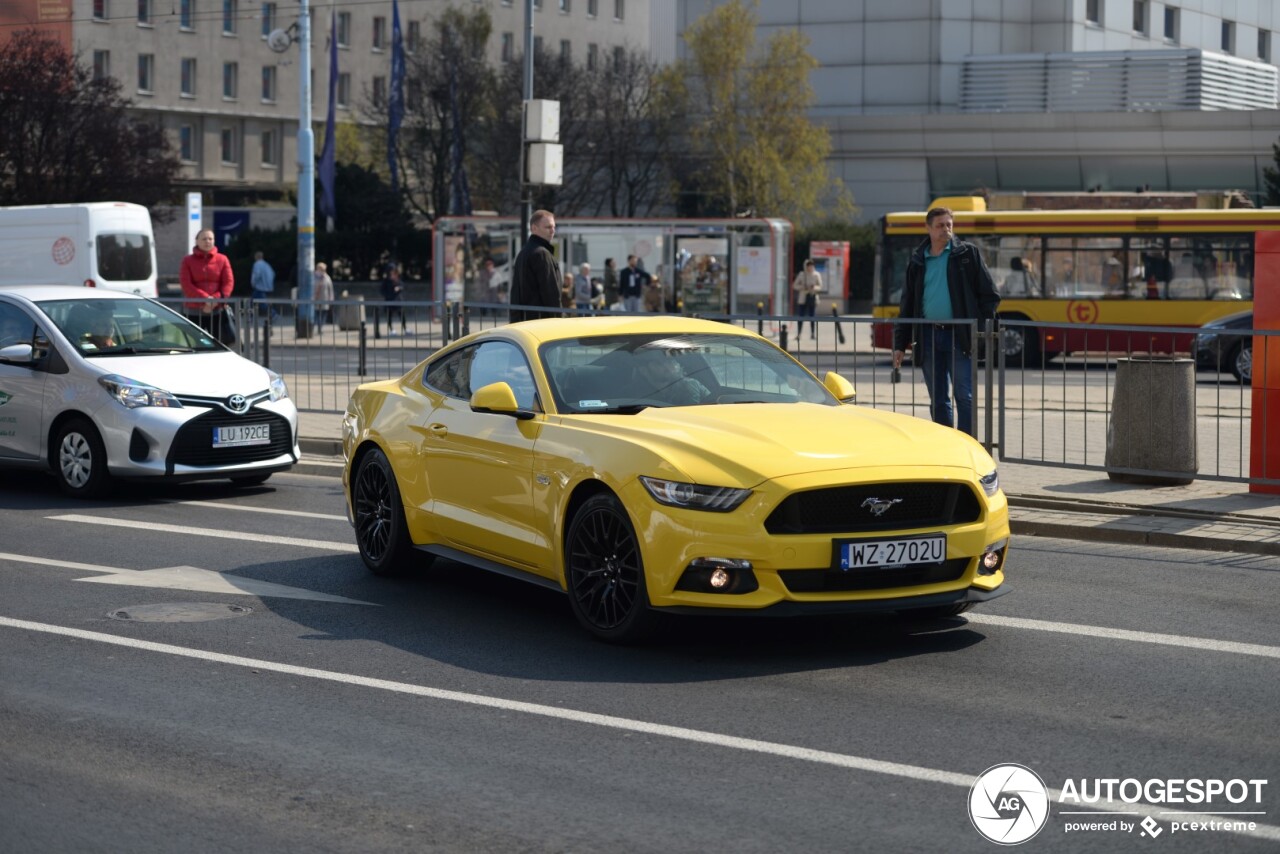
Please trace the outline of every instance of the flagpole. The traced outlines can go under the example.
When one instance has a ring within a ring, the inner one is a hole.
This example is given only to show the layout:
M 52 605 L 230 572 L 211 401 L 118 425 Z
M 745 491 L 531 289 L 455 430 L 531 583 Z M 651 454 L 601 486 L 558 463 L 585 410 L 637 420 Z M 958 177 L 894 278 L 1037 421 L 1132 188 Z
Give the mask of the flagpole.
M 313 295 L 313 273 L 315 265 L 314 167 L 314 144 L 311 120 L 311 60 L 310 17 L 308 0 L 300 0 L 299 35 L 299 68 L 300 110 L 297 146 L 298 154 L 297 229 L 297 309 L 296 332 L 299 338 L 309 338 L 314 317 L 312 301 Z

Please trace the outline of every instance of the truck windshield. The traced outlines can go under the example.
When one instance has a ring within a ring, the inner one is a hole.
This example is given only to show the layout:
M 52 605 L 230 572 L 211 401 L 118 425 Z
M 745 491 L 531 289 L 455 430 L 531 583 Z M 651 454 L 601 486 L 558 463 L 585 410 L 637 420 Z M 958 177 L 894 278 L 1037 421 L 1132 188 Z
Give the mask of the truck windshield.
M 152 275 L 152 254 L 150 236 L 139 233 L 106 233 L 97 235 L 98 271 L 104 281 L 127 282 L 147 280 Z

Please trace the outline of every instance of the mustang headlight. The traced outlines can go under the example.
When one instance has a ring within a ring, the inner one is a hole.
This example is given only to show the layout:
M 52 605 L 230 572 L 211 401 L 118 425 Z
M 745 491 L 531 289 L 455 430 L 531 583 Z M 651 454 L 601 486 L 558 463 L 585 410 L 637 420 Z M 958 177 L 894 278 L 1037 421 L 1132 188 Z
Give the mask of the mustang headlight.
M 980 482 L 985 493 L 989 497 L 994 496 L 1000 489 L 999 483 L 998 470 L 993 469 L 990 473 L 981 477 Z
M 169 392 L 120 375 L 112 374 L 99 377 L 97 382 L 122 405 L 131 409 L 150 406 L 172 408 L 182 408 L 181 402 Z
M 289 397 L 287 386 L 283 378 L 278 374 L 268 369 L 270 399 L 272 402 Z
M 720 512 L 728 512 L 740 505 L 750 494 L 750 490 L 746 489 L 707 486 L 666 480 L 643 476 L 639 479 L 654 499 L 663 504 L 671 506 Z

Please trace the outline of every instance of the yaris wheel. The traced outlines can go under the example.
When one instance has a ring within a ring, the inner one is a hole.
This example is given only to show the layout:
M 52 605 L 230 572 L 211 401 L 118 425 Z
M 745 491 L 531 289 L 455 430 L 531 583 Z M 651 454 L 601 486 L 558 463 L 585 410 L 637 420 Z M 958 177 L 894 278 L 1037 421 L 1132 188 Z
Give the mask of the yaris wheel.
M 388 459 L 381 450 L 375 449 L 366 454 L 359 463 L 352 485 L 352 505 L 357 543 L 363 561 L 370 571 L 377 575 L 393 575 L 405 571 L 410 566 L 425 566 L 431 562 L 431 556 L 415 554 L 408 532 L 397 482 Z
M 52 466 L 60 489 L 69 496 L 80 498 L 96 498 L 106 493 L 110 485 L 105 448 L 97 429 L 85 418 L 74 418 L 64 423 L 57 433 L 52 448 Z
M 614 495 L 602 494 L 589 498 L 576 512 L 569 527 L 565 545 L 565 575 L 572 609 L 579 622 L 598 639 L 614 643 L 628 643 L 642 639 L 652 627 L 655 616 L 649 606 L 643 563 L 638 539 L 623 506 Z

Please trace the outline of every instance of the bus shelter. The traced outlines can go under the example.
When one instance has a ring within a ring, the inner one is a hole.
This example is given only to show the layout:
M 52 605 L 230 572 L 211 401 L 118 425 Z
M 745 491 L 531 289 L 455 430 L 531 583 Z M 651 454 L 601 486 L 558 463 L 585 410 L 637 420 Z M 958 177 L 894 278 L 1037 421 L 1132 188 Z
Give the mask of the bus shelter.
M 618 219 L 557 217 L 556 253 L 566 280 L 589 263 L 591 279 L 604 282 L 606 261 L 611 259 L 619 272 L 627 265 L 627 256 L 636 255 L 639 265 L 662 284 L 664 310 L 703 315 L 755 313 L 761 306 L 766 313 L 788 313 L 792 310 L 789 292 L 794 230 L 789 220 L 771 218 L 713 219 Z M 433 227 L 432 293 L 436 301 L 485 307 L 508 302 L 512 264 L 523 242 L 518 218 L 475 216 L 438 218 Z

